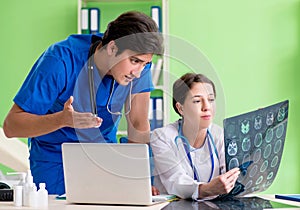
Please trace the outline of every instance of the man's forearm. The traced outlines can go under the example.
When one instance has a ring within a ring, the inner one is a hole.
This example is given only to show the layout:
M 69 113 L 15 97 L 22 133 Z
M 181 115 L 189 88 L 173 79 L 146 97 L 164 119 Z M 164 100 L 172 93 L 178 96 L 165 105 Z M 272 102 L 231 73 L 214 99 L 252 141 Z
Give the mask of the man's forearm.
M 23 137 L 25 138 L 38 136 L 53 132 L 53 131 L 57 130 L 62 127 L 61 119 L 60 116 L 61 112 L 53 113 L 55 114 L 41 115 L 37 115 L 24 112 L 20 113 L 8 114 L 8 115 L 4 122 L 4 126 L 3 128 L 6 136 L 9 137 Z
M 146 143 L 148 144 L 150 140 L 150 125 L 148 121 L 147 121 L 140 126 L 136 125 L 136 126 L 133 125 L 128 123 L 128 130 L 127 128 L 128 134 L 128 142 L 131 143 Z

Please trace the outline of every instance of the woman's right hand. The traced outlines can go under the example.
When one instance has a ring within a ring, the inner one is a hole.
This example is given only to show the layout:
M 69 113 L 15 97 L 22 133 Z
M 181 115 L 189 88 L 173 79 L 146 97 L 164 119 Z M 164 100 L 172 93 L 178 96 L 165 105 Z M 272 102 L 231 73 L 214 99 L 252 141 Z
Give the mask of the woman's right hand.
M 207 197 L 212 196 L 229 193 L 234 187 L 237 179 L 240 173 L 240 169 L 238 168 L 233 168 L 227 172 L 214 178 L 208 183 L 203 184 L 199 185 L 199 198 L 203 198 Z

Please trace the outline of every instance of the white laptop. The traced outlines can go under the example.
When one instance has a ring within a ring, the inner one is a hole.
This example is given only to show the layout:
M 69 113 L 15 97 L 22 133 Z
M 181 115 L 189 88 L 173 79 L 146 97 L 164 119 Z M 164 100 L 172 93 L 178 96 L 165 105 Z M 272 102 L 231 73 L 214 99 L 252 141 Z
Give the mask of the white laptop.
M 144 144 L 119 144 L 97 143 L 63 143 L 62 148 L 63 161 L 66 195 L 66 200 L 70 203 L 93 204 L 107 204 L 130 205 L 151 205 L 157 203 L 157 201 L 153 202 L 152 195 L 148 145 Z M 160 202 L 165 199 L 159 198 Z

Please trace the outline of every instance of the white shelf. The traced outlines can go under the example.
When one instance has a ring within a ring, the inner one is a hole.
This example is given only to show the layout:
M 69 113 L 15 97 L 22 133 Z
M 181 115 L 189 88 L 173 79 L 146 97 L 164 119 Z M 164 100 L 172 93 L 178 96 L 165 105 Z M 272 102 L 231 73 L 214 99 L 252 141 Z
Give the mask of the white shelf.
M 91 2 L 156 2 L 159 0 L 82 0 L 81 2 L 84 4 Z

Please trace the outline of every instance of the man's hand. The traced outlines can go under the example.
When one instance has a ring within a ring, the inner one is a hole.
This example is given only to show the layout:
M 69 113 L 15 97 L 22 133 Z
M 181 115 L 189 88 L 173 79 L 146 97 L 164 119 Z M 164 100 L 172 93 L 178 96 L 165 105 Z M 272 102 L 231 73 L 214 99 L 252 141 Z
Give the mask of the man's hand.
M 153 185 L 152 188 L 152 195 L 155 196 L 160 194 L 159 190 L 155 187 Z
M 96 116 L 95 116 L 91 113 L 85 112 L 83 113 L 74 111 L 72 104 L 74 100 L 73 96 L 69 96 L 71 97 L 65 102 L 63 111 L 62 112 L 62 118 L 64 121 L 66 126 L 74 128 L 87 128 L 100 127 L 102 123 L 103 120 L 100 118 Z

